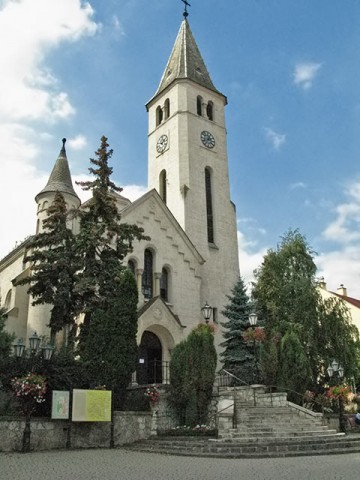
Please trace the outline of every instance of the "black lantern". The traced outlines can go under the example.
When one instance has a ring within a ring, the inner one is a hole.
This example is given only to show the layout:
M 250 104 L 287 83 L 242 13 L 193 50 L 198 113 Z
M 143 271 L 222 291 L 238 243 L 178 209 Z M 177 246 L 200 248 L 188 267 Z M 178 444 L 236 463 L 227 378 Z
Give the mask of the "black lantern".
M 204 307 L 201 308 L 202 312 L 205 322 L 208 323 L 211 317 L 212 313 L 212 308 L 206 301 Z
M 255 313 L 251 313 L 249 316 L 249 322 L 251 326 L 256 326 L 257 324 L 257 319 L 258 321 L 257 314 Z
M 46 360 L 50 360 L 51 359 L 54 348 L 51 344 L 48 343 L 46 346 L 42 347 L 43 358 Z
M 36 331 L 34 331 L 33 335 L 29 337 L 29 343 L 30 349 L 32 352 L 36 352 L 37 351 L 39 347 L 41 342 L 41 338 L 37 335 Z
M 17 342 L 13 346 L 15 355 L 17 358 L 21 358 L 23 355 L 25 349 L 25 345 L 22 339 L 19 338 Z

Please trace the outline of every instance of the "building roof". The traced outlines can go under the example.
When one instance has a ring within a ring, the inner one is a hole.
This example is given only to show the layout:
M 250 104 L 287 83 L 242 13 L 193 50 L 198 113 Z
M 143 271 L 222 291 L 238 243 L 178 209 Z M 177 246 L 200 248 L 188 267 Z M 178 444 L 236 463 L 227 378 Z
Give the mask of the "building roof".
M 358 308 L 360 308 L 360 300 L 358 299 L 353 298 L 345 295 L 341 295 L 334 292 L 329 292 L 335 295 L 345 301 Z
M 70 194 L 74 196 L 80 201 L 80 200 L 73 187 L 69 166 L 66 154 L 65 145 L 66 139 L 62 139 L 63 145 L 61 149 L 58 157 L 54 167 L 51 173 L 48 181 L 46 186 L 37 195 L 34 200 L 38 201 L 38 196 L 44 193 L 60 191 L 58 192 L 62 193 L 66 193 Z
M 155 97 L 163 91 L 172 83 L 178 79 L 188 79 L 194 82 L 218 93 L 222 95 L 215 87 L 211 79 L 200 52 L 190 28 L 189 24 L 186 17 L 182 22 L 172 51 L 158 88 L 154 96 Z

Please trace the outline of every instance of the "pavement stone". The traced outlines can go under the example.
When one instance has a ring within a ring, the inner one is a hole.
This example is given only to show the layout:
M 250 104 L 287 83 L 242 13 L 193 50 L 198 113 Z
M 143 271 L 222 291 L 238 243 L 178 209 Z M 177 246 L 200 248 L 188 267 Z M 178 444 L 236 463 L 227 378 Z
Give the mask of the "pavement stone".
M 33 452 L 27 454 L 15 453 L 0 453 L 0 480 L 141 480 L 301 480 L 358 480 L 360 476 L 360 454 L 346 454 L 330 456 L 258 459 L 223 459 L 176 456 L 128 451 L 124 449 L 107 450 L 103 449 L 86 450 Z

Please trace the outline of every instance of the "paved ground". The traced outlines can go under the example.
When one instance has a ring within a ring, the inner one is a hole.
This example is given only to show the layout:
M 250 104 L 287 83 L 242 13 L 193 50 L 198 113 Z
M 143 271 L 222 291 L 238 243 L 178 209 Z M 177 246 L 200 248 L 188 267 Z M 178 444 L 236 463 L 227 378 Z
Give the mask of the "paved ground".
M 22 454 L 18 453 L 10 454 L 0 453 L 0 480 L 137 480 L 321 480 L 358 480 L 360 476 L 360 454 L 273 459 L 245 459 L 233 460 L 206 458 L 180 457 L 134 452 L 119 449 L 111 450 L 57 451 Z

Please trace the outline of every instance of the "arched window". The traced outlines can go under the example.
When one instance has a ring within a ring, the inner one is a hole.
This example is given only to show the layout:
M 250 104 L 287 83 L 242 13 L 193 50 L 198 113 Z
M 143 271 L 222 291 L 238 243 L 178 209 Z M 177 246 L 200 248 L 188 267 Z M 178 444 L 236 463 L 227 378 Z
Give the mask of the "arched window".
M 163 111 L 161 107 L 159 105 L 156 110 L 156 126 L 160 125 L 162 123 L 163 119 Z
M 213 214 L 212 195 L 211 174 L 210 169 L 206 167 L 205 170 L 205 187 L 206 203 L 207 225 L 207 235 L 209 243 L 214 243 L 214 237 Z
M 167 197 L 166 199 L 167 194 L 167 185 L 166 170 L 162 170 L 159 176 L 159 192 L 161 197 L 165 204 L 166 204 Z
M 197 114 L 201 116 L 202 116 L 202 104 L 203 100 L 201 96 L 198 96 L 197 99 Z
M 169 282 L 169 274 L 167 268 L 163 267 L 165 268 L 162 268 L 162 272 L 160 280 L 160 295 L 163 300 L 167 302 L 169 299 L 169 288 L 168 290 Z
M 170 115 L 170 103 L 169 99 L 166 99 L 165 102 L 164 107 L 165 115 L 165 119 L 168 119 Z
M 11 306 L 12 294 L 12 290 L 10 289 L 7 294 L 5 300 L 5 306 L 4 304 L 5 310 L 9 310 Z
M 144 253 L 144 269 L 142 277 L 142 292 L 145 298 L 150 299 L 153 295 L 153 255 L 150 249 L 146 249 Z
M 128 268 L 133 274 L 135 277 L 136 266 L 135 261 L 131 259 L 130 259 L 127 264 Z
M 41 220 L 37 219 L 36 226 L 36 234 L 38 234 L 40 229 L 40 221 Z
M 207 105 L 206 110 L 207 116 L 209 120 L 213 121 L 213 115 L 214 111 L 213 102 L 209 101 Z

